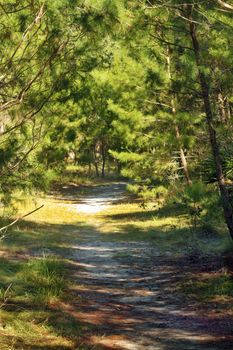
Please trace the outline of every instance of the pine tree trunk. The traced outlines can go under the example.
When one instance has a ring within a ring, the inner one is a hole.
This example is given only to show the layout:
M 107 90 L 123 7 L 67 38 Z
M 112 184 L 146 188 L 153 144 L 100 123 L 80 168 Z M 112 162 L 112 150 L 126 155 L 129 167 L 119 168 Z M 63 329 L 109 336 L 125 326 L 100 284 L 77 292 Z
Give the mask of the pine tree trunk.
M 121 175 L 122 165 L 117 159 L 116 163 L 117 167 L 117 174 L 120 175 Z
M 179 145 L 180 160 L 181 164 L 184 174 L 187 184 L 189 185 L 192 183 L 189 172 L 188 165 L 184 150 L 181 144 L 181 138 L 179 128 L 175 121 L 174 122 L 175 134 L 177 141 Z M 168 46 L 167 51 L 167 62 L 168 72 L 170 83 L 172 79 L 171 66 L 171 61 L 170 56 L 171 54 Z M 172 94 L 171 101 L 171 105 L 172 113 L 175 119 L 176 110 L 175 103 L 175 99 L 173 95 Z
M 105 147 L 105 143 L 103 139 L 102 142 L 101 146 L 102 156 L 102 169 L 101 174 L 103 179 L 105 176 L 105 168 L 106 160 Z
M 189 172 L 187 161 L 183 148 L 180 146 L 180 159 L 184 174 L 187 184 L 190 185 L 192 183 Z M 175 125 L 176 138 L 180 145 L 180 134 L 179 129 L 177 125 Z
M 89 160 L 88 167 L 88 177 L 91 177 L 92 167 L 92 165 L 90 161 Z
M 205 74 L 202 69 L 201 64 L 201 59 L 200 48 L 198 40 L 196 33 L 196 25 L 193 20 L 191 15 L 192 11 L 192 6 L 189 6 L 189 29 L 196 60 L 198 70 L 202 96 L 206 117 L 209 133 L 209 137 L 211 145 L 213 157 L 214 157 L 216 173 L 217 179 L 222 201 L 222 205 L 224 210 L 224 215 L 227 226 L 230 234 L 233 240 L 233 211 L 231 203 L 222 168 L 222 162 L 219 145 L 217 139 L 216 132 L 214 126 L 214 120 L 212 108 L 210 98 L 209 88 Z
M 226 96 L 225 101 L 225 108 L 228 122 L 229 120 L 230 122 L 231 118 L 232 112 L 229 102 L 228 98 Z
M 217 95 L 218 108 L 219 110 L 220 119 L 223 124 L 227 124 L 228 120 L 228 114 L 227 112 L 225 100 L 220 90 Z
M 97 161 L 94 162 L 96 173 L 96 177 L 99 177 L 99 172 L 98 165 Z
M 94 146 L 94 164 L 96 173 L 96 177 L 99 177 L 100 175 L 99 168 L 100 152 L 99 142 L 97 141 Z
M 97 150 L 96 151 L 96 146 L 95 144 L 94 151 L 94 164 L 96 173 L 96 177 L 99 177 L 98 161 Z

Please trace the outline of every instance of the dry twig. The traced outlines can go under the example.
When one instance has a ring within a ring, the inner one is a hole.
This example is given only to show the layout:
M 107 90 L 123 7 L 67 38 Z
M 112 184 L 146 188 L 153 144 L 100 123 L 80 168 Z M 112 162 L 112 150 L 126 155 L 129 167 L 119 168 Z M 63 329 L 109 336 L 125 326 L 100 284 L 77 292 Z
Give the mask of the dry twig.
M 7 229 L 14 225 L 19 221 L 28 216 L 34 213 L 44 207 L 44 205 L 41 205 L 41 206 L 26 214 L 23 214 L 25 215 L 19 217 L 9 224 L 1 228 L 0 227 L 0 232 L 5 232 L 6 234 Z M 0 240 L 3 240 L 6 236 L 5 234 L 4 235 L 0 237 Z

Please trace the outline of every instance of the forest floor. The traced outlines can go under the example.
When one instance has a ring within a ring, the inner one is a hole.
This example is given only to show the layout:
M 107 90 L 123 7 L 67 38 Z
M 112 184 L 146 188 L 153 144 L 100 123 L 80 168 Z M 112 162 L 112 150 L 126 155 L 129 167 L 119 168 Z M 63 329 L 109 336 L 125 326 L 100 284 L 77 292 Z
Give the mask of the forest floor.
M 52 254 L 63 259 L 66 268 L 67 282 L 65 297 L 51 301 L 45 310 L 30 305 L 31 314 L 25 312 L 28 305 L 23 308 L 3 308 L 2 317 L 5 321 L 0 332 L 2 339 L 2 349 L 80 350 L 84 349 L 155 350 L 231 350 L 233 345 L 233 314 L 232 275 L 225 269 L 222 257 L 218 249 L 222 241 L 209 233 L 199 239 L 199 244 L 195 240 L 187 218 L 182 211 L 177 211 L 173 208 L 144 210 L 126 195 L 124 182 L 118 182 L 81 189 L 74 184 L 57 189 L 50 198 L 39 199 L 39 204 L 46 201 L 46 207 L 22 224 L 3 244 L 2 261 L 14 261 Z M 9 317 L 10 311 L 19 321 L 18 329 Z M 31 329 L 25 335 L 20 334 L 27 321 Z M 204 248 L 210 249 L 207 255 Z

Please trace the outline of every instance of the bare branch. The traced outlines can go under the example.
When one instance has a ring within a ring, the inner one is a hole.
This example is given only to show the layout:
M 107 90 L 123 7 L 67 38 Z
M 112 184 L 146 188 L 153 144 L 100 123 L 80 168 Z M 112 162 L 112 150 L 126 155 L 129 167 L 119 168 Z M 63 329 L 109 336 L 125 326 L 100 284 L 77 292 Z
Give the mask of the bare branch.
M 23 101 L 24 97 L 24 96 L 27 92 L 32 86 L 37 79 L 44 73 L 45 69 L 49 66 L 52 61 L 60 52 L 63 49 L 67 42 L 62 42 L 53 52 L 51 55 L 44 63 L 39 69 L 32 79 L 27 83 L 25 87 L 21 90 L 16 98 L 12 100 L 7 102 L 1 106 L 0 107 L 0 112 L 4 111 L 19 104 Z
M 8 286 L 4 293 L 3 297 L 3 301 L 1 305 L 0 304 L 0 309 L 4 307 L 6 304 L 8 300 L 8 295 L 12 286 L 12 283 L 9 285 Z
M 162 38 L 160 38 L 160 37 L 153 34 L 150 34 L 150 36 L 159 41 L 165 44 L 178 47 L 184 49 L 190 50 L 192 51 L 194 50 L 190 47 L 177 44 L 170 42 L 167 41 Z
M 233 11 L 233 5 L 226 3 L 226 2 L 221 0 L 217 0 L 217 2 L 222 8 L 226 10 L 230 10 Z
M 41 20 L 45 13 L 44 10 L 44 5 L 42 5 L 39 10 L 35 18 L 31 24 L 27 27 L 22 36 L 20 41 L 16 47 L 8 62 L 4 63 L 7 64 L 9 64 L 13 59 L 17 53 L 23 43 L 26 39 L 28 35 L 38 23 L 40 23 Z
M 41 206 L 20 217 L 19 217 L 9 224 L 1 228 L 0 227 L 0 232 L 7 231 L 7 229 L 14 225 L 19 221 L 38 211 L 39 210 L 45 206 L 43 205 L 41 205 Z M 3 240 L 5 237 L 5 235 L 3 235 L 0 239 L 1 240 Z

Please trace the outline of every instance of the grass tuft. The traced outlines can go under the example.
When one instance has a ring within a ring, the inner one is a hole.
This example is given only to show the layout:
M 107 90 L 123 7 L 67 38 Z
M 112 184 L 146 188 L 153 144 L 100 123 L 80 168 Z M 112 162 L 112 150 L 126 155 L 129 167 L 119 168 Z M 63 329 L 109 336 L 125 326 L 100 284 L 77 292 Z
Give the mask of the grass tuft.
M 65 287 L 64 273 L 64 269 L 63 265 L 61 261 L 54 257 L 48 257 L 44 256 L 44 257 L 36 259 L 31 259 L 25 266 L 21 273 L 21 280 L 23 281 L 25 293 L 31 298 L 33 302 L 40 304 L 46 305 L 53 301 L 62 297 Z
M 196 297 L 199 300 L 203 302 L 213 301 L 220 297 L 231 298 L 233 297 L 233 277 L 228 272 L 224 272 L 220 274 L 211 274 L 204 279 L 198 280 L 190 280 L 183 285 L 182 289 L 187 295 Z

